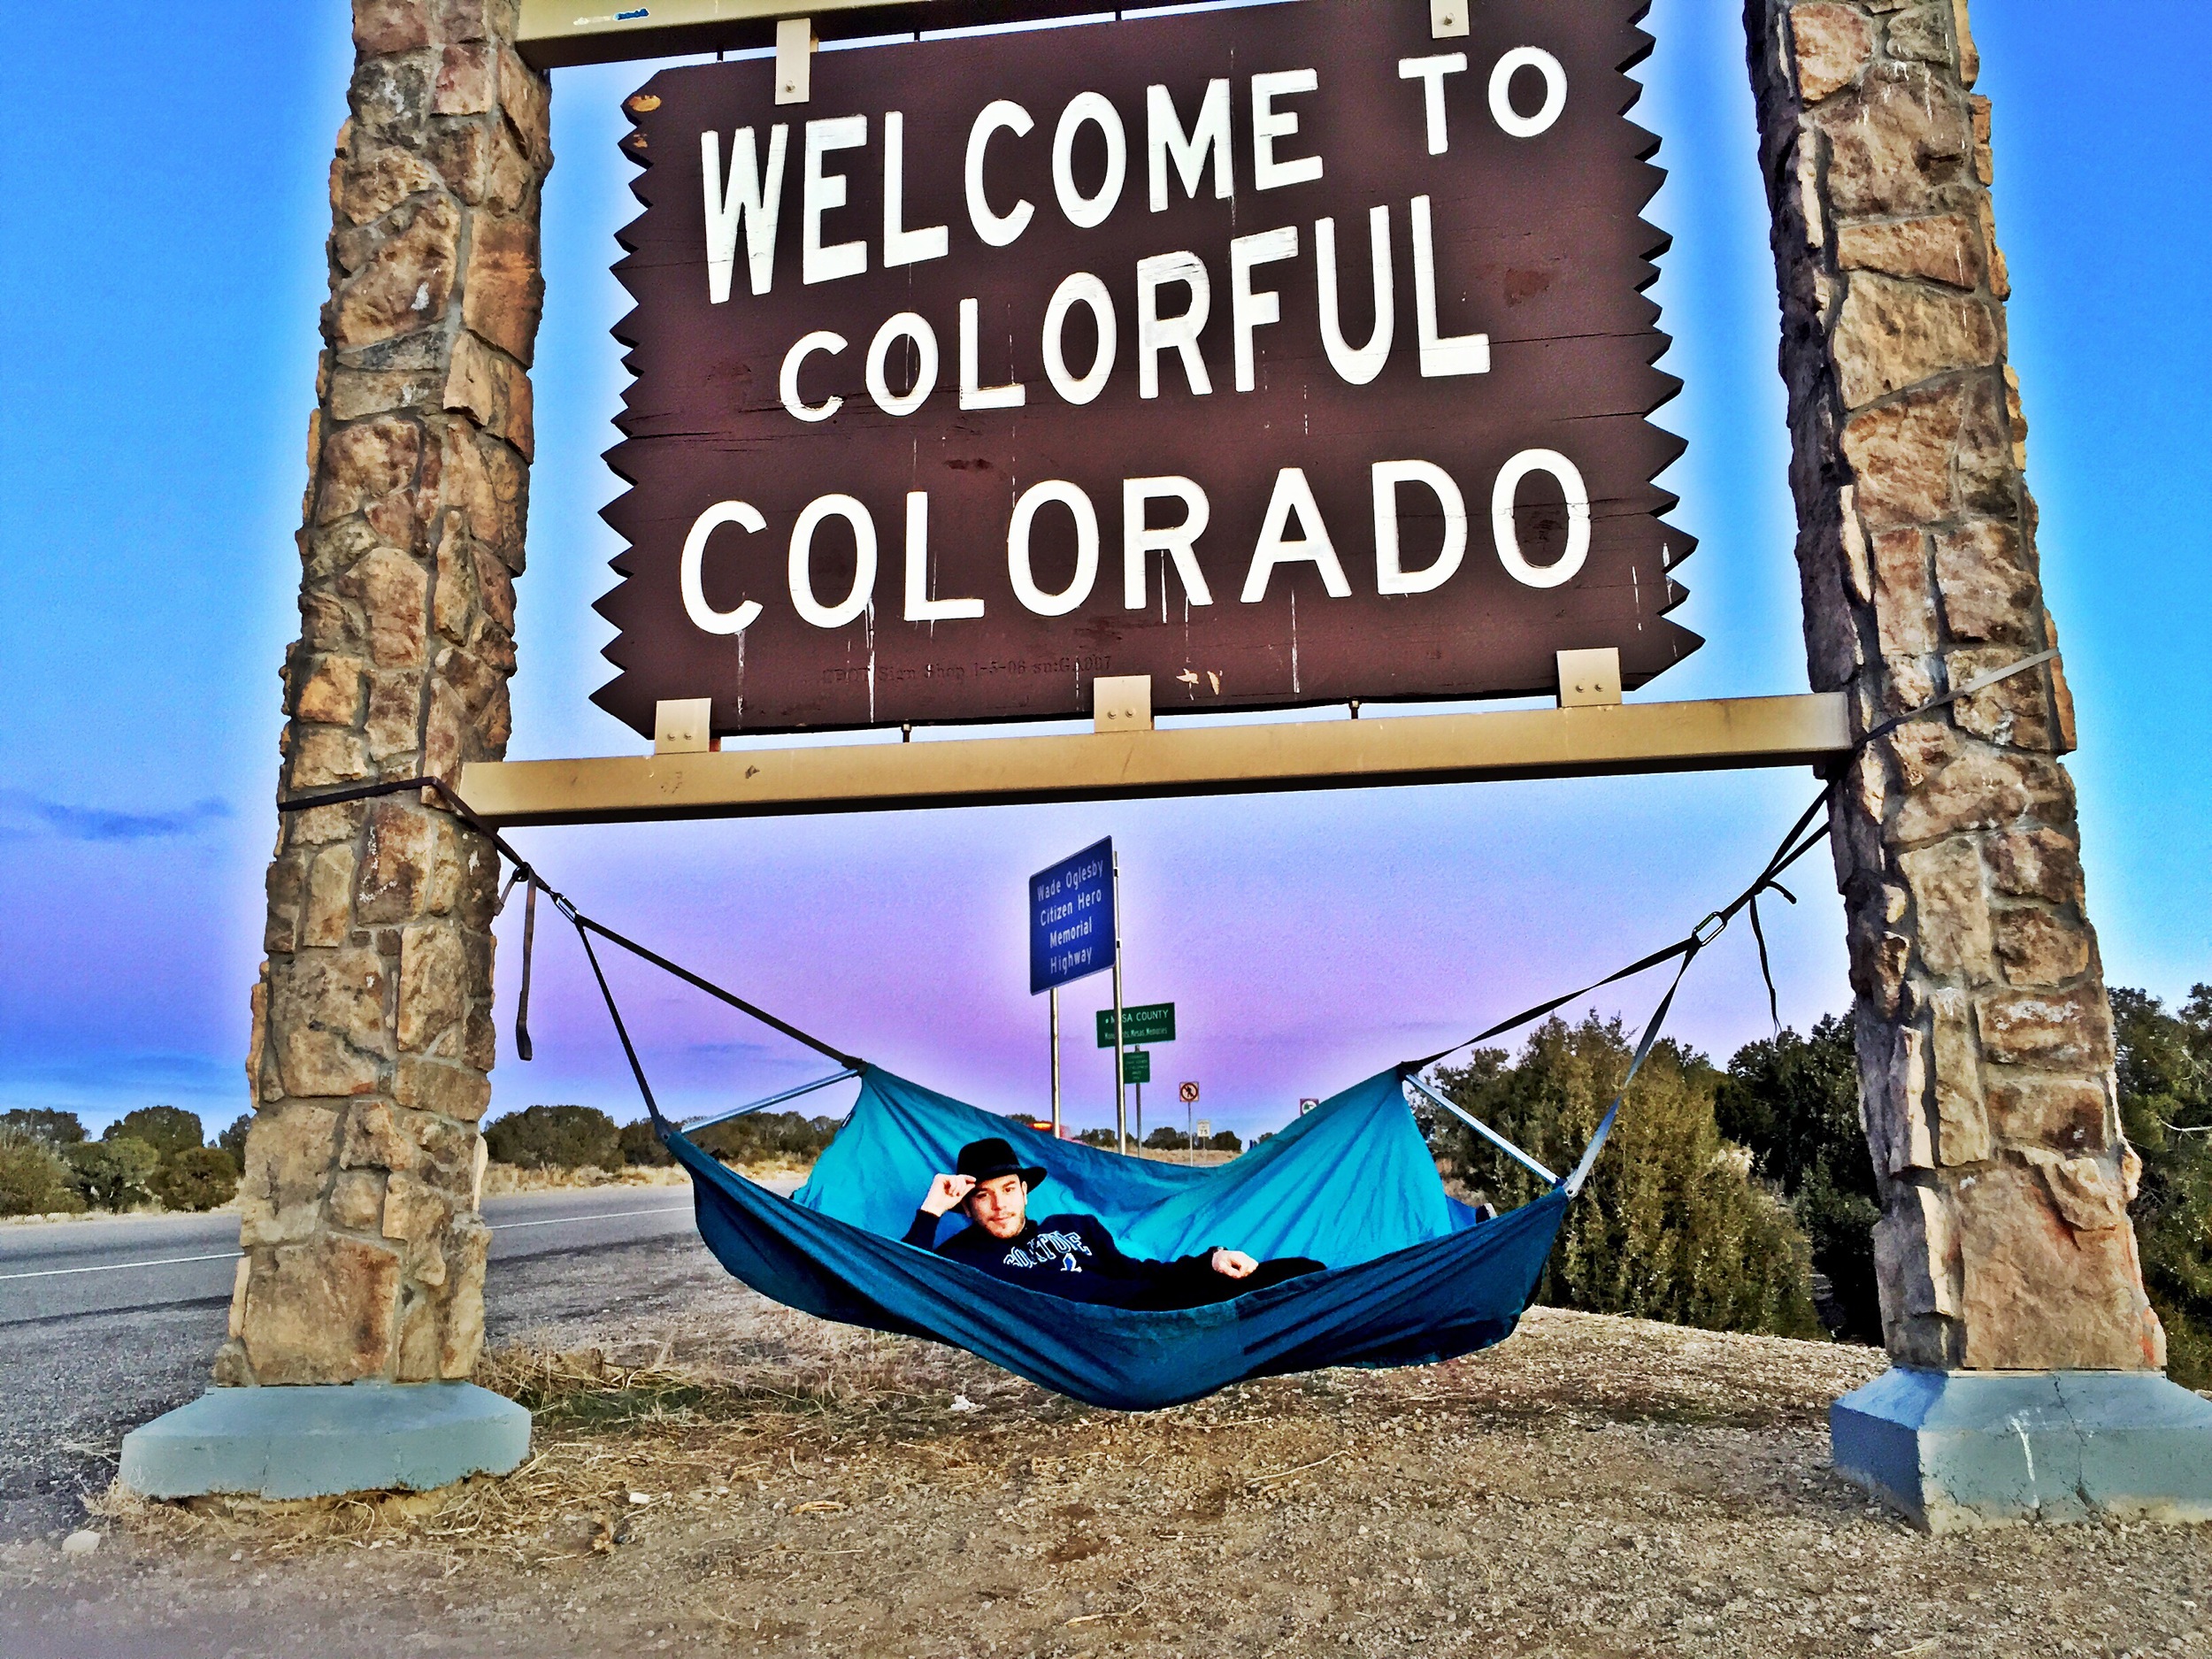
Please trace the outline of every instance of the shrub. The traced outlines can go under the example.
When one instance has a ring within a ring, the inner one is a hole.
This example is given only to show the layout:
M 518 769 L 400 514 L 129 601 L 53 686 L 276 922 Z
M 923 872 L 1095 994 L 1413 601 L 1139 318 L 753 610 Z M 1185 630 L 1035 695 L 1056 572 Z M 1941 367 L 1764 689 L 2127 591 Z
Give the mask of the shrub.
M 1813 1269 L 1828 1279 L 1834 1304 L 1827 1310 L 1833 1335 L 1878 1345 L 1883 1339 L 1872 1248 L 1873 1227 L 1881 1212 L 1872 1163 L 1859 1118 L 1857 1071 L 1851 1028 L 1845 1019 L 1832 1016 L 1819 1020 L 1807 1039 L 1790 1030 L 1740 1048 L 1717 1087 L 1714 1108 L 1720 1133 L 1753 1151 L 1755 1173 L 1779 1187 L 1809 1241 Z
M 228 1151 L 219 1147 L 196 1147 L 165 1156 L 146 1183 L 149 1193 L 165 1207 L 175 1210 L 205 1211 L 227 1202 L 236 1194 L 240 1170 Z
M 1107 1148 L 1114 1148 L 1119 1144 L 1114 1131 L 1096 1128 L 1081 1131 L 1076 1138 L 1083 1144 Z
M 234 1164 L 241 1171 L 244 1170 L 246 1141 L 254 1119 L 252 1112 L 238 1116 L 217 1138 L 215 1144 L 230 1154 Z
M 1209 1149 L 1239 1154 L 1243 1147 L 1240 1138 L 1234 1132 L 1225 1129 L 1215 1133 L 1204 1144 Z
M 642 1166 L 665 1166 L 673 1164 L 673 1157 L 657 1135 L 650 1118 L 624 1124 L 619 1130 L 618 1141 L 623 1161 L 626 1164 Z
M 202 1148 L 204 1139 L 201 1120 L 196 1114 L 171 1105 L 156 1105 L 134 1110 L 103 1131 L 103 1141 L 135 1140 L 153 1148 L 157 1153 L 164 1157 Z
M 1152 1131 L 1142 1143 L 1148 1149 L 1169 1151 L 1188 1150 L 1189 1141 L 1185 1132 L 1164 1126 Z
M 2141 1187 L 2132 1210 L 2146 1290 L 2167 1332 L 2169 1374 L 2196 1389 L 2212 1387 L 2212 985 L 2197 984 L 2177 1013 L 2169 1014 L 2161 1001 L 2139 990 L 2116 987 L 2110 995 L 2116 1023 L 2118 1094 L 2123 1128 L 2144 1162 Z
M 826 1118 L 808 1118 L 795 1112 L 757 1111 L 710 1125 L 692 1137 L 695 1144 L 713 1156 L 735 1164 L 782 1162 L 808 1163 L 818 1156 L 829 1146 L 839 1126 L 838 1120 Z
M 69 1167 L 49 1139 L 11 1122 L 0 1122 L 0 1217 L 82 1211 L 86 1207 L 85 1200 L 73 1185 Z M 10 1120 L 26 1114 L 10 1113 Z
M 161 1164 L 161 1154 L 149 1143 L 127 1135 L 74 1144 L 59 1149 L 70 1169 L 72 1184 L 91 1206 L 120 1210 L 151 1201 L 148 1184 Z
M 87 1140 L 87 1133 L 75 1112 L 50 1109 L 15 1109 L 0 1115 L 0 1129 L 12 1129 L 38 1138 L 53 1147 L 79 1143 Z
M 622 1166 L 623 1157 L 619 1132 L 612 1118 L 598 1109 L 575 1104 L 538 1104 L 494 1120 L 483 1131 L 490 1158 L 524 1168 L 575 1169 L 588 1166 L 608 1171 Z
M 1788 1211 L 1749 1175 L 1747 1154 L 1722 1138 L 1713 1114 L 1717 1075 L 1709 1063 L 1671 1042 L 1660 1043 L 1640 1072 L 1603 1156 L 1567 1217 L 1535 1300 L 1590 1310 L 1633 1315 L 1713 1329 L 1816 1336 L 1821 1330 L 1811 1303 L 1809 1246 Z M 1626 1072 L 1631 1049 L 1619 1022 L 1592 1018 L 1573 1028 L 1555 1018 L 1534 1032 L 1517 1064 L 1502 1050 L 1479 1050 L 1465 1066 L 1440 1073 L 1441 1087 L 1454 1101 L 1557 1171 L 1573 1167 Z M 1432 1141 L 1486 1185 L 1502 1207 L 1528 1202 L 1545 1184 L 1450 1120 L 1432 1126 Z

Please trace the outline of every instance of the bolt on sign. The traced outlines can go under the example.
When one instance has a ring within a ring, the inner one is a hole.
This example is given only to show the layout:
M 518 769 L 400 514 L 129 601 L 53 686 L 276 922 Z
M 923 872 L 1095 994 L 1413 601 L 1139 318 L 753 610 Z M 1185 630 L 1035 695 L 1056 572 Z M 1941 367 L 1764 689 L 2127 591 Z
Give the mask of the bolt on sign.
M 1464 38 L 1437 41 L 1418 0 L 1294 0 L 1293 4 L 818 53 L 807 103 L 778 104 L 768 60 L 666 69 L 627 101 L 641 212 L 616 272 L 637 303 L 617 328 L 634 374 L 611 463 L 633 486 L 604 515 L 629 543 L 599 609 L 618 629 L 599 703 L 645 734 L 660 699 L 710 697 L 718 734 L 1086 715 L 1094 675 L 1150 675 L 1156 709 L 1202 710 L 1549 692 L 1557 649 L 1617 648 L 1627 686 L 1648 680 L 1699 643 L 1664 617 L 1683 595 L 1668 573 L 1693 544 L 1662 521 L 1675 499 L 1651 481 L 1684 447 L 1647 417 L 1675 391 L 1647 288 L 1666 239 L 1639 216 L 1660 180 L 1651 136 L 1627 120 L 1647 0 L 1485 0 Z

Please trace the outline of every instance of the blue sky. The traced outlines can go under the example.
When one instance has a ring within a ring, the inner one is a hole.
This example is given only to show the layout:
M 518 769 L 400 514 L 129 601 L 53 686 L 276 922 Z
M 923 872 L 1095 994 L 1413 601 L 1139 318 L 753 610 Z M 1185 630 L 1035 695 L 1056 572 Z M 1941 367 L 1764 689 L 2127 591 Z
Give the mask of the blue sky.
M 328 216 L 324 183 L 350 57 L 344 4 L 119 5 L 95 35 L 66 7 L 18 15 L 0 81 L 0 1104 L 68 1105 L 94 1120 L 159 1100 L 225 1121 L 246 1106 L 242 1065 L 273 822 L 279 662 L 294 630 L 297 524 Z M 527 848 L 588 909 L 894 1069 L 1002 1110 L 1042 1101 L 1045 1012 L 1026 993 L 1022 877 L 1106 833 L 1123 851 L 1132 1000 L 1177 1000 L 1184 1034 L 1155 1075 L 1201 1079 L 1212 1118 L 1250 1132 L 1332 1089 L 1660 943 L 1737 887 L 1812 790 L 1803 773 L 1770 773 L 527 833 Z M 2201 411 L 2212 322 L 2200 304 L 2211 119 L 2164 71 L 2212 54 L 2212 9 L 2138 0 L 2126 31 L 2089 29 L 2059 0 L 1985 0 L 1976 28 L 1996 114 L 1997 215 L 2014 281 L 2011 351 L 2024 387 L 2046 579 L 2080 710 L 2079 781 L 2091 902 L 2110 978 L 2170 996 L 2212 975 L 2212 691 L 2200 633 L 2212 595 L 2200 507 L 2210 473 Z M 1685 393 L 1660 418 L 1690 442 L 1669 480 L 1700 543 L 1681 618 L 1709 643 L 1646 696 L 1746 695 L 1803 688 L 1771 278 L 1735 0 L 1657 0 L 1640 120 L 1661 134 L 1669 181 L 1649 214 L 1676 237 L 1658 290 Z M 636 752 L 638 740 L 590 707 L 608 630 L 590 611 L 617 542 L 595 515 L 617 486 L 601 461 L 620 390 L 613 232 L 634 213 L 618 103 L 649 70 L 636 65 L 559 72 L 546 220 L 549 294 L 537 379 L 540 438 L 516 695 L 515 757 Z M 688 994 L 624 975 L 655 1072 L 682 1106 L 701 1109 L 798 1080 L 809 1062 Z M 534 1063 L 501 1056 L 495 1109 L 567 1099 L 635 1110 L 572 941 L 546 929 L 534 1002 Z M 1839 910 L 1818 857 L 1770 926 L 1786 1019 L 1800 1025 L 1846 1002 Z M 1748 937 L 1701 961 L 1678 1009 L 1680 1033 L 1721 1057 L 1767 1027 Z M 1086 1034 L 1103 979 L 1070 995 L 1069 1115 L 1081 1124 L 1110 1116 L 1110 1076 Z M 1658 987 L 1637 985 L 1599 1004 L 1640 1020 Z

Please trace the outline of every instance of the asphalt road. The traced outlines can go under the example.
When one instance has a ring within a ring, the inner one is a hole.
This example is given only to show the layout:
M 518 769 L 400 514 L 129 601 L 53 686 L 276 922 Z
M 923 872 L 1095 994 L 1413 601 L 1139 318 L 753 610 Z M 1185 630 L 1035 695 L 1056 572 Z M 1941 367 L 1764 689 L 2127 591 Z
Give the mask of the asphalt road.
M 81 1496 L 105 1488 L 123 1432 L 200 1394 L 221 1340 L 238 1258 L 236 1215 L 129 1217 L 0 1227 L 0 1542 L 54 1534 L 79 1523 Z M 488 1199 L 484 1213 L 494 1232 L 487 1283 L 488 1335 L 495 1341 L 526 1327 L 580 1319 L 672 1295 L 721 1274 L 695 1237 L 688 1187 L 590 1188 Z

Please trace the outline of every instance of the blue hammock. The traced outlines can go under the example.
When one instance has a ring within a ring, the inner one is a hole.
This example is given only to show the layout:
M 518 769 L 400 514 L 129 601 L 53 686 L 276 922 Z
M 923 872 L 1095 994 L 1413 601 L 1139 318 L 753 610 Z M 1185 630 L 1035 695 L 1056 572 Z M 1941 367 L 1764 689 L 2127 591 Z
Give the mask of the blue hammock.
M 693 1177 L 699 1233 L 731 1274 L 774 1301 L 826 1319 L 955 1344 L 1048 1388 L 1106 1408 L 1146 1410 L 1193 1400 L 1242 1379 L 1332 1365 L 1425 1364 L 1483 1348 L 1510 1334 L 1532 1293 L 1563 1217 L 1571 1183 L 1486 1224 L 1448 1195 L 1393 1068 L 1348 1089 L 1238 1158 L 1211 1169 L 1164 1164 L 1054 1139 L 867 1065 L 860 1068 L 861 1089 L 852 1114 L 802 1189 L 787 1200 L 728 1170 L 664 1121 L 664 1140 Z M 1327 1268 L 1224 1303 L 1177 1311 L 1141 1311 L 1077 1302 L 1017 1286 L 901 1240 L 933 1172 L 951 1169 L 964 1143 L 996 1133 L 1050 1174 L 1029 1201 L 1035 1216 L 1079 1211 L 1096 1215 L 1128 1254 L 1164 1260 L 1221 1245 L 1260 1256 L 1310 1256 Z

